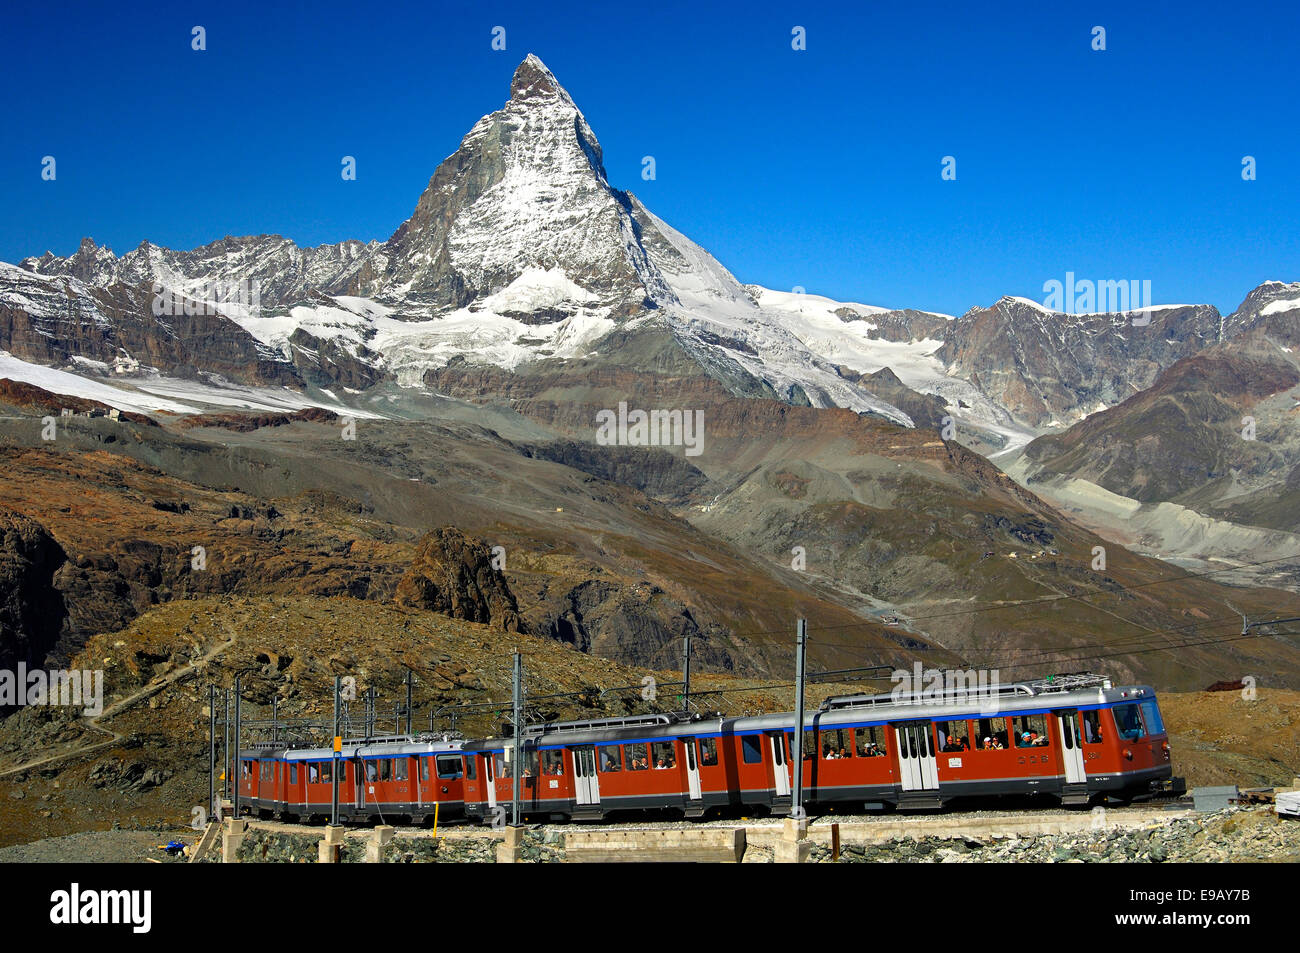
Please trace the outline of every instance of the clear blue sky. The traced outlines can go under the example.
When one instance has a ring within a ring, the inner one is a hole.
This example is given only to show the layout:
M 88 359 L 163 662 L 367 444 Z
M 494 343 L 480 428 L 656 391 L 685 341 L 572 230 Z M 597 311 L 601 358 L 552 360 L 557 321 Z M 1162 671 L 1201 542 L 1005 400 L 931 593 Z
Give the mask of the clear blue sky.
M 0 261 L 50 251 L 69 255 L 86 234 L 121 254 L 145 240 L 184 250 L 230 234 L 280 233 L 304 245 L 387 238 L 409 214 L 435 168 L 478 118 L 503 104 L 514 67 L 529 52 L 538 53 L 572 94 L 602 142 L 609 178 L 715 255 L 742 280 L 875 304 L 959 313 L 1011 293 L 1041 300 L 1051 278 L 1150 279 L 1156 303 L 1209 302 L 1228 312 L 1262 279 L 1300 280 L 1300 88 L 1295 55 L 1300 19 L 1297 3 L 1124 2 L 733 4 L 729 10 L 702 3 L 245 3 L 9 4 L 5 13 L 4 140 L 0 150 Z M 358 179 L 347 183 L 339 175 L 342 155 L 357 157 Z M 208 51 L 192 52 L 190 29 L 206 27 Z M 807 27 L 807 51 L 790 50 L 794 25 Z M 957 158 L 957 181 L 940 180 L 944 155 Z M 1245 154 L 1259 162 L 1256 182 L 1240 178 Z M 1093 26 L 1107 29 L 1107 51 L 1090 49 Z M 45 154 L 57 159 L 56 182 L 39 177 Z M 656 157 L 657 180 L 641 180 L 641 158 Z M 495 25 L 506 27 L 506 52 L 489 48 Z

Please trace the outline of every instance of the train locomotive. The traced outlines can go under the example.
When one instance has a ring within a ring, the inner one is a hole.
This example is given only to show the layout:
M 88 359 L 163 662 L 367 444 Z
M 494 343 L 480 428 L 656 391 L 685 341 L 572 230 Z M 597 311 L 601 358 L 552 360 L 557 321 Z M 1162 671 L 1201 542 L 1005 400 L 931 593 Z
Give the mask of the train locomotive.
M 794 714 L 780 713 L 749 717 L 676 713 L 545 723 L 525 727 L 516 752 L 513 738 L 421 742 L 402 737 L 346 745 L 336 761 L 330 749 L 250 749 L 239 752 L 241 801 L 262 815 L 301 818 L 330 816 L 333 766 L 340 768 L 340 818 L 347 822 L 426 823 L 434 816 L 500 823 L 511 806 L 518 771 L 523 815 L 538 820 L 596 820 L 637 812 L 675 812 L 692 819 L 723 812 L 789 814 L 793 806 Z M 1041 794 L 1062 805 L 1083 807 L 1101 800 L 1122 804 L 1163 791 L 1172 776 L 1169 742 L 1154 689 L 1149 686 L 1114 686 L 1102 676 L 1075 675 L 997 686 L 993 693 L 970 698 L 897 693 L 832 697 L 804 716 L 801 764 L 803 802 L 809 810 L 937 809 L 962 799 Z

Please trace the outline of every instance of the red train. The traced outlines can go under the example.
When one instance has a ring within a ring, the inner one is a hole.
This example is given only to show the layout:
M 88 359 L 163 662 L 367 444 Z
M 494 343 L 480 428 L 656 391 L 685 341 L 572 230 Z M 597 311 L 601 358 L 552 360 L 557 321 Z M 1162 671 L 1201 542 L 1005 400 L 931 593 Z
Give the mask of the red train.
M 436 812 L 440 820 L 463 818 L 463 761 L 460 742 L 414 742 L 406 738 L 344 745 L 336 761 L 333 749 L 299 749 L 267 748 L 240 751 L 239 786 L 241 802 L 258 814 L 286 819 L 329 819 L 332 811 L 333 775 L 336 765 L 339 772 L 339 811 L 342 822 L 397 822 L 421 824 L 433 821 Z
M 1099 676 L 1073 677 L 1000 686 L 993 696 L 971 701 L 888 695 L 835 697 L 804 717 L 803 800 L 812 810 L 837 805 L 871 809 L 940 807 L 961 798 L 1033 794 L 1049 795 L 1065 805 L 1085 805 L 1103 797 L 1121 803 L 1158 792 L 1171 776 L 1170 748 L 1154 691 L 1148 686 L 1115 687 Z M 656 715 L 529 726 L 517 754 L 510 738 L 421 745 L 406 743 L 350 749 L 346 757 L 349 800 L 339 808 L 346 819 L 428 819 L 433 801 L 442 802 L 442 815 L 485 820 L 504 819 L 513 799 L 513 773 L 519 770 L 524 814 L 559 819 L 595 819 L 627 811 L 672 810 L 697 818 L 712 810 L 790 812 L 794 715 L 786 713 L 744 718 Z M 242 752 L 243 771 L 266 779 L 241 778 L 241 793 L 257 810 L 293 814 L 328 814 L 330 790 L 325 784 L 323 803 L 309 783 L 305 791 L 285 779 L 285 766 L 328 758 L 330 752 Z M 396 780 L 355 788 L 356 765 L 393 758 L 406 761 L 403 789 Z M 439 760 L 462 762 L 457 776 L 415 786 L 412 771 L 435 773 Z

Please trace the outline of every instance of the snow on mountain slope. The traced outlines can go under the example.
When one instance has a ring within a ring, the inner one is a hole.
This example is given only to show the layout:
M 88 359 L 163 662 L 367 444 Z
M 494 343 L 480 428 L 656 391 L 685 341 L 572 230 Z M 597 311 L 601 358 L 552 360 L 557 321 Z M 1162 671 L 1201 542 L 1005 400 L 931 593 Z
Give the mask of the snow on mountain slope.
M 1032 431 L 1017 427 L 1011 415 L 967 380 L 948 375 L 943 364 L 935 355 L 944 342 L 940 338 L 923 337 L 905 341 L 888 340 L 874 333 L 880 328 L 871 318 L 892 313 L 890 309 L 854 303 L 839 302 L 821 296 L 761 289 L 757 302 L 764 311 L 775 313 L 784 326 L 809 350 L 831 362 L 868 375 L 888 366 L 905 385 L 921 393 L 937 395 L 945 401 L 954 417 L 1022 441 L 1032 436 Z M 867 316 L 859 321 L 844 317 L 853 313 Z M 920 312 L 949 321 L 954 320 L 951 316 Z
M 80 359 L 75 362 L 82 374 L 20 360 L 5 351 L 0 351 L 0 378 L 33 384 L 55 394 L 91 399 L 121 410 L 145 413 L 165 412 L 179 414 L 203 413 L 219 407 L 256 411 L 292 411 L 319 407 L 352 417 L 378 419 L 383 415 L 369 411 L 350 408 L 335 402 L 316 400 L 301 392 L 281 387 L 249 387 L 218 380 L 207 382 L 180 379 L 152 373 L 143 376 L 108 380 L 101 378 L 109 370 L 103 363 Z
M 176 413 L 198 413 L 199 407 L 159 397 L 143 394 L 84 377 L 77 374 L 20 360 L 5 351 L 0 351 L 0 377 L 38 386 L 52 393 L 95 400 L 122 410 L 146 413 L 165 411 Z

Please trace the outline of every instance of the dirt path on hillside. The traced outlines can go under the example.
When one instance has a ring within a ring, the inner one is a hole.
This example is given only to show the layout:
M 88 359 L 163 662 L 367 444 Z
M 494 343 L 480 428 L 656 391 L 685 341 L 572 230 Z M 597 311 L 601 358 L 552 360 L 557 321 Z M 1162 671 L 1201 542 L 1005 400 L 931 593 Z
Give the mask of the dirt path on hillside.
M 124 738 L 121 733 L 100 724 L 103 720 L 109 719 L 143 701 L 224 653 L 235 644 L 236 638 L 232 633 L 225 642 L 219 644 L 197 659 L 167 674 L 158 680 L 108 706 L 99 715 L 81 718 L 85 725 L 98 732 L 109 735 L 108 739 L 78 746 L 64 752 L 0 771 L 1 779 L 93 752 L 116 744 Z

